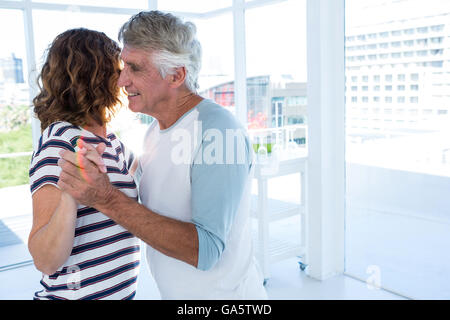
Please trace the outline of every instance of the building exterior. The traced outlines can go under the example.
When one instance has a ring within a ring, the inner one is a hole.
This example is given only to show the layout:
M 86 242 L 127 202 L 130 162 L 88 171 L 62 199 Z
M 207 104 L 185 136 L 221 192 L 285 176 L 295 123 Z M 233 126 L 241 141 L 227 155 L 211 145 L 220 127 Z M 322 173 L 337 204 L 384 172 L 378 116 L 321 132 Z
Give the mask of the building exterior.
M 370 25 L 353 27 L 346 32 L 346 124 L 347 134 L 365 139 L 371 136 L 390 134 L 397 132 L 417 132 L 432 129 L 439 123 L 448 119 L 450 107 L 450 13 L 388 22 Z
M 4 58 L 0 58 L 0 105 L 24 105 L 29 104 L 29 96 L 28 87 L 24 80 L 22 59 L 16 57 L 14 53 L 10 57 Z
M 261 76 L 249 77 L 247 80 L 247 121 L 248 129 L 271 129 L 282 128 L 291 125 L 302 124 L 306 124 L 307 113 L 306 83 L 301 83 L 293 81 L 292 77 L 288 75 L 277 77 L 266 75 Z M 230 81 L 210 88 L 200 93 L 204 97 L 215 101 L 229 110 L 234 113 L 235 109 L 234 92 L 234 82 Z M 305 144 L 306 129 L 297 129 L 293 134 L 292 139 L 298 144 Z
M 22 59 L 16 57 L 14 53 L 10 57 L 6 58 L 0 58 L 0 82 L 1 82 L 24 83 Z

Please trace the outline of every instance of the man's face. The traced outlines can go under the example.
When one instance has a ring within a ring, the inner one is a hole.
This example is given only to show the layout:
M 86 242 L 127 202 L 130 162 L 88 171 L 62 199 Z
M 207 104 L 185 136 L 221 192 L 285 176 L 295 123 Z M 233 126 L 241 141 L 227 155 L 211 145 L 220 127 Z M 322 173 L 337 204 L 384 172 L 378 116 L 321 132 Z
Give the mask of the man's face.
M 132 48 L 125 45 L 122 51 L 121 57 L 124 63 L 124 67 L 119 78 L 118 83 L 119 87 L 124 87 L 128 95 L 129 109 L 134 112 L 138 112 L 153 115 L 159 111 L 162 107 L 161 103 L 164 101 L 169 88 L 166 80 L 162 78 L 158 70 L 151 60 L 151 53 L 145 50 Z

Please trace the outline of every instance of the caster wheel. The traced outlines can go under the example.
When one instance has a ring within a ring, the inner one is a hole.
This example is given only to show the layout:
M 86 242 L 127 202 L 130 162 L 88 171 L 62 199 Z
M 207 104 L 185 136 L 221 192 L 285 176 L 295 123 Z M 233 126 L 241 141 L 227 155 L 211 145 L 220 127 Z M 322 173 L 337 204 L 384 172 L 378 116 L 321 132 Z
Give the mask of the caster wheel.
M 306 269 L 307 265 L 300 262 L 299 263 L 299 267 L 301 271 L 304 271 Z

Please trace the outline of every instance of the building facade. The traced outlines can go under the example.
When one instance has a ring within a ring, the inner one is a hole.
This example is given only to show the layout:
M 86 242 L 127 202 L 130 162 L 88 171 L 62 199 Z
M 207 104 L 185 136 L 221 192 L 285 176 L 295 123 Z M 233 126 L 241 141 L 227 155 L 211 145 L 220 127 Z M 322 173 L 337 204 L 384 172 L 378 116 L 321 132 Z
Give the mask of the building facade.
M 450 107 L 450 14 L 437 15 L 351 28 L 346 35 L 346 122 L 347 134 L 364 139 L 377 133 L 390 134 L 397 132 L 430 130 L 437 124 L 448 119 Z

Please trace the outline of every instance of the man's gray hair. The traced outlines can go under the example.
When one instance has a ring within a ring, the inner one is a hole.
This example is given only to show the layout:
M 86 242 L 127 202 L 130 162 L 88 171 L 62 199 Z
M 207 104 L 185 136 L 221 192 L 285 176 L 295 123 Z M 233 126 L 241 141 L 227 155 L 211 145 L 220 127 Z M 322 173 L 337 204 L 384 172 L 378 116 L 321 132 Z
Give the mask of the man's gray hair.
M 174 73 L 175 68 L 181 67 L 185 67 L 186 71 L 186 78 L 185 83 L 188 89 L 196 93 L 198 88 L 198 76 L 201 66 L 201 46 L 196 37 L 196 28 L 194 24 L 190 22 L 184 22 L 179 18 L 169 13 L 164 13 L 156 10 L 152 11 L 141 12 L 131 17 L 121 28 L 119 32 L 119 40 L 125 45 L 138 49 L 149 50 L 153 52 L 153 60 L 163 78 L 167 75 Z

